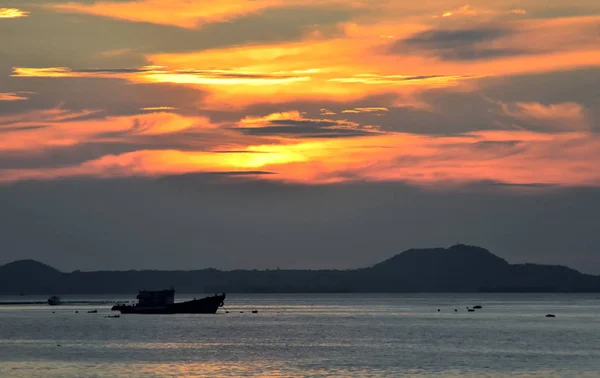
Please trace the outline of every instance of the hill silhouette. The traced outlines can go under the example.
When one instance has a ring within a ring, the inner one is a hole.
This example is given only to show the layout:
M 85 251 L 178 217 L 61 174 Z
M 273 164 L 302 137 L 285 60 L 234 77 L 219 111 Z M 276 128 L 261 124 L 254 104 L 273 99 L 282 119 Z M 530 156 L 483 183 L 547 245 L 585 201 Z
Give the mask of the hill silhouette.
M 53 288 L 63 274 L 58 270 L 46 264 L 33 260 L 28 259 L 26 260 L 19 260 L 0 266 L 0 292 L 6 292 L 10 289 L 8 292 L 16 293 L 27 292 L 35 292 L 39 291 L 41 287 Z
M 62 273 L 47 265 L 31 260 L 21 260 L 0 267 L 0 293 L 72 294 L 121 293 L 133 293 L 141 289 L 158 289 L 173 286 L 182 293 L 221 292 L 260 292 L 264 293 L 323 292 L 477 292 L 486 291 L 531 292 L 565 292 L 600 291 L 600 276 L 587 275 L 563 266 L 528 264 L 511 264 L 483 248 L 459 244 L 448 248 L 410 249 L 371 267 L 352 270 L 247 270 L 222 271 L 213 269 L 189 271 L 162 271 L 156 270 L 132 271 L 106 271 Z

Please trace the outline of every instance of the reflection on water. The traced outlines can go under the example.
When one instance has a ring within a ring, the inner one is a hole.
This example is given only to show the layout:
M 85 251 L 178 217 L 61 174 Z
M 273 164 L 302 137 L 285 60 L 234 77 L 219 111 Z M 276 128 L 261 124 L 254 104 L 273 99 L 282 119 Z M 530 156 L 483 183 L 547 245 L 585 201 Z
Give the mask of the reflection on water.
M 561 371 L 541 369 L 536 371 L 526 372 L 505 371 L 501 373 L 490 371 L 483 371 L 475 373 L 470 373 L 455 369 L 437 373 L 432 373 L 422 369 L 403 369 L 396 367 L 390 367 L 386 369 L 365 369 L 317 368 L 300 370 L 287 368 L 269 362 L 261 363 L 260 361 L 237 364 L 226 362 L 187 363 L 139 364 L 126 364 L 122 363 L 108 364 L 81 364 L 65 361 L 60 363 L 50 362 L 41 365 L 36 363 L 12 362 L 2 366 L 3 377 L 95 377 L 99 378 L 120 377 L 185 377 L 204 378 L 227 377 L 353 377 L 442 377 L 447 378 L 484 377 L 508 377 L 531 378 L 545 377 L 550 378 L 566 377 L 597 378 L 598 372 L 585 372 Z
M 225 308 L 231 312 L 212 315 L 191 315 L 123 316 L 118 319 L 106 319 L 111 306 L 22 306 L 0 307 L 0 377 L 208 377 L 231 376 L 251 377 L 342 376 L 365 377 L 413 376 L 422 377 L 597 377 L 600 366 L 600 302 L 595 295 L 501 295 L 347 295 L 229 295 Z M 466 306 L 483 305 L 483 309 L 472 313 L 466 311 Z M 551 311 L 557 318 L 548 319 L 543 316 Z M 87 314 L 90 309 L 98 309 L 98 314 Z

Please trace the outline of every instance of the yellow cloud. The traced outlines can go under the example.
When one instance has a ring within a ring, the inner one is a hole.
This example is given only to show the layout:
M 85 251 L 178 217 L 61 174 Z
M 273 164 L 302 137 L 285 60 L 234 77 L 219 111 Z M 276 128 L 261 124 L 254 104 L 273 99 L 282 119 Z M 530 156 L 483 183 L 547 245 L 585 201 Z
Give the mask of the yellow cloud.
M 166 106 L 157 106 L 155 107 L 145 107 L 140 109 L 140 110 L 147 111 L 164 111 L 175 110 L 178 108 Z
M 30 13 L 31 12 L 24 11 L 14 8 L 0 8 L 0 18 L 18 18 L 27 17 Z
M 342 113 L 375 113 L 388 112 L 389 110 L 388 108 L 382 107 L 360 107 L 358 108 L 343 110 Z
M 322 115 L 327 115 L 325 116 L 330 115 L 328 116 L 332 115 L 334 115 L 338 114 L 328 109 L 324 108 L 322 108 L 321 110 L 320 108 L 321 114 Z
M 276 172 L 264 179 L 303 183 L 329 183 L 353 180 L 388 181 L 403 181 L 421 185 L 490 181 L 511 184 L 592 185 L 600 185 L 600 138 L 588 133 L 547 134 L 521 131 L 481 131 L 454 137 L 431 137 L 413 134 L 384 134 L 372 137 L 297 141 L 293 139 L 281 140 L 281 144 L 250 144 L 231 153 L 198 151 L 158 150 L 143 150 L 117 155 L 109 155 L 71 167 L 22 170 L 5 170 L 1 176 L 3 181 L 12 181 L 30 178 L 47 179 L 59 177 L 86 175 L 106 177 L 138 175 L 149 176 L 196 172 L 223 172 L 255 170 Z M 487 148 L 480 148 L 483 142 Z

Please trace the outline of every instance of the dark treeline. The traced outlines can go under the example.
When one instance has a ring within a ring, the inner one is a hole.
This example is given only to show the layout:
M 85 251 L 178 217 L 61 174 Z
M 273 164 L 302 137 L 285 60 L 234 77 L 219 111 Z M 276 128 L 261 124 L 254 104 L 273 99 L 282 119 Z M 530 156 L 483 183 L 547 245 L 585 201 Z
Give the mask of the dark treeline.
M 511 264 L 482 248 L 463 245 L 456 245 L 449 248 L 411 249 L 371 267 L 353 270 L 245 270 L 223 271 L 212 269 L 189 271 L 107 271 L 63 273 L 51 267 L 32 260 L 20 260 L 0 267 L 0 294 L 121 294 L 134 293 L 142 289 L 160 289 L 174 286 L 179 293 L 213 293 L 217 292 L 238 293 L 280 293 L 375 292 L 389 293 L 397 292 L 600 292 L 600 276 L 586 275 L 567 267 L 531 264 Z

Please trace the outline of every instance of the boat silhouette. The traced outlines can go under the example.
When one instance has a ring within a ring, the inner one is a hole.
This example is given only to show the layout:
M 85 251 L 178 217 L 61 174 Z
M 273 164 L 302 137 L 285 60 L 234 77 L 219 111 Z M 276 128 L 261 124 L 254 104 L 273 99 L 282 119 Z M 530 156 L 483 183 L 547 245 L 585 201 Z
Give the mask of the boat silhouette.
M 62 303 L 59 297 L 57 296 L 52 296 L 47 300 L 49 305 L 53 306 L 54 305 L 60 305 Z
M 218 308 L 224 306 L 225 293 L 198 299 L 177 303 L 174 302 L 175 290 L 172 288 L 158 291 L 141 290 L 137 296 L 138 303 L 132 305 L 118 304 L 112 307 L 111 311 L 118 311 L 122 314 L 213 314 L 217 312 Z

